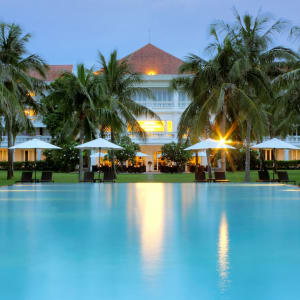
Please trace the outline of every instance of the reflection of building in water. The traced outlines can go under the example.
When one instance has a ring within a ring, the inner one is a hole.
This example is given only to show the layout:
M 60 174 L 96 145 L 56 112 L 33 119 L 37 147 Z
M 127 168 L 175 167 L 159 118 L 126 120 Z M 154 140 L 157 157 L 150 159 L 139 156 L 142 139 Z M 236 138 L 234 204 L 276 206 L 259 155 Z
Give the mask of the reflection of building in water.
M 136 210 L 136 214 L 137 226 L 140 233 L 141 252 L 143 263 L 142 263 L 144 271 L 147 275 L 153 275 L 159 266 L 162 252 L 164 234 L 165 202 L 164 196 L 165 192 L 165 186 L 162 184 L 137 184 L 133 187 L 135 188 Z
M 221 281 L 222 288 L 225 288 L 228 277 L 229 263 L 229 255 L 228 257 L 229 249 L 229 236 L 227 219 L 226 214 L 227 213 L 223 212 L 219 228 L 218 252 L 218 265 L 219 273 Z

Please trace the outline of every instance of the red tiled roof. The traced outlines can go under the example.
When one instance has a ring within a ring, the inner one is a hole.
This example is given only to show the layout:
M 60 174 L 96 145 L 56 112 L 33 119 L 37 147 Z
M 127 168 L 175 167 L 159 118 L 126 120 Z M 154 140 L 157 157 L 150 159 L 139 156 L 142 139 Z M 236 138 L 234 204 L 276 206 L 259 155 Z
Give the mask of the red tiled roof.
M 138 72 L 144 74 L 154 75 L 159 74 L 178 74 L 178 70 L 179 66 L 183 63 L 180 59 L 160 49 L 149 43 L 143 47 L 125 57 L 121 59 L 121 61 L 126 59 L 133 69 L 133 71 Z
M 46 78 L 43 78 L 39 73 L 35 71 L 31 71 L 30 74 L 31 76 L 42 80 L 49 81 L 53 81 L 59 77 L 62 73 L 67 72 L 72 72 L 73 70 L 73 65 L 49 65 L 49 68 L 47 72 L 46 73 Z

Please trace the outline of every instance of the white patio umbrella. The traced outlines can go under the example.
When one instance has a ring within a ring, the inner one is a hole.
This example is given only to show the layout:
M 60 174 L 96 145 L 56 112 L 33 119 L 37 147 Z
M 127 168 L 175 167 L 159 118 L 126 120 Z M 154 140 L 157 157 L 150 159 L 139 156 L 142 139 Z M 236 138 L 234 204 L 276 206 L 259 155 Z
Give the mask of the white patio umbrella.
M 101 153 L 101 149 L 110 150 L 122 150 L 123 148 L 102 138 L 98 138 L 96 139 L 83 144 L 77 146 L 74 148 L 81 149 L 87 149 L 91 150 L 94 149 L 98 149 L 98 152 Z M 100 169 L 99 171 L 99 179 L 100 177 Z
M 136 157 L 147 157 L 150 156 L 146 154 L 141 152 L 136 152 Z
M 209 138 L 191 146 L 183 150 L 190 151 L 195 151 L 213 149 L 235 149 L 235 148 L 223 142 Z M 208 166 L 209 168 L 209 173 L 211 177 L 210 164 L 210 159 L 211 158 L 207 157 Z
M 256 149 L 274 150 L 273 163 L 273 179 L 274 181 L 275 165 L 276 158 L 275 156 L 275 152 L 276 148 L 278 151 L 279 149 L 284 150 L 282 149 L 291 150 L 299 150 L 299 148 L 291 144 L 280 140 L 276 138 L 274 138 L 258 144 L 257 144 L 251 147 L 251 148 Z
M 102 158 L 106 156 L 107 154 L 108 153 L 104 153 L 100 152 L 102 153 L 97 152 L 92 154 L 91 153 L 90 158 L 97 158 L 102 157 Z
M 36 150 L 39 149 L 52 149 L 54 150 L 61 149 L 61 148 L 46 142 L 42 141 L 38 139 L 33 139 L 16 145 L 9 148 L 10 149 L 33 149 L 35 150 L 34 154 L 35 168 L 35 183 L 36 181 Z
M 227 144 L 220 141 L 211 139 L 209 138 L 191 146 L 183 150 L 190 151 L 192 151 L 212 149 L 235 149 L 235 148 Z

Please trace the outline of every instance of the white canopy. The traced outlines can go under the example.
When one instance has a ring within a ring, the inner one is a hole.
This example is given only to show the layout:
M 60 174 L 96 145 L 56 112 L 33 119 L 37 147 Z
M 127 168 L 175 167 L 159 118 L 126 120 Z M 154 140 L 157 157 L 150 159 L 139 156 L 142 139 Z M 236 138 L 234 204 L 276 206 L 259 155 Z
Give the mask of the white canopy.
M 198 157 L 206 157 L 206 152 L 202 151 L 204 152 L 198 152 Z M 192 155 L 192 156 L 196 156 L 196 152 L 195 151 Z
M 269 140 L 253 146 L 250 148 L 259 149 L 286 149 L 295 150 L 299 150 L 299 148 L 293 145 L 280 140 L 276 138 L 272 138 L 274 139 Z
M 61 148 L 46 142 L 42 141 L 38 139 L 33 139 L 16 145 L 9 148 L 10 149 L 61 149 Z
M 147 157 L 150 156 L 146 154 L 141 152 L 136 152 L 136 157 Z
M 193 151 L 209 149 L 235 149 L 235 148 L 229 145 L 217 140 L 210 139 L 206 139 L 206 140 L 200 142 L 189 147 L 183 150 L 189 151 Z
M 100 149 L 98 148 L 109 150 L 120 150 L 124 149 L 122 147 L 108 141 L 104 139 L 100 138 L 99 138 L 86 143 L 85 143 L 75 147 L 75 148 L 82 149 Z
M 109 154 L 105 153 L 96 152 L 96 153 L 91 154 L 90 157 L 93 158 L 99 158 L 99 156 L 102 157 L 104 157 Z

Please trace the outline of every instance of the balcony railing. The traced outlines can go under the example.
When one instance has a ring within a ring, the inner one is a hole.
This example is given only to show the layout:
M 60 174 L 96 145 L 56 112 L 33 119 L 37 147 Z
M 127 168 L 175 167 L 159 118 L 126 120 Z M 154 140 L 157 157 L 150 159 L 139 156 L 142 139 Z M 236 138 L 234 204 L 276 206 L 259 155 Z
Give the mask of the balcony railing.
M 37 135 L 33 136 L 17 136 L 16 139 L 15 144 L 19 144 L 25 142 L 34 138 L 41 140 L 45 142 L 49 142 L 51 141 L 51 137 L 49 136 L 44 136 Z M 0 146 L 3 147 L 7 147 L 8 143 L 8 139 L 7 136 L 2 136 L 2 140 L 0 142 Z

